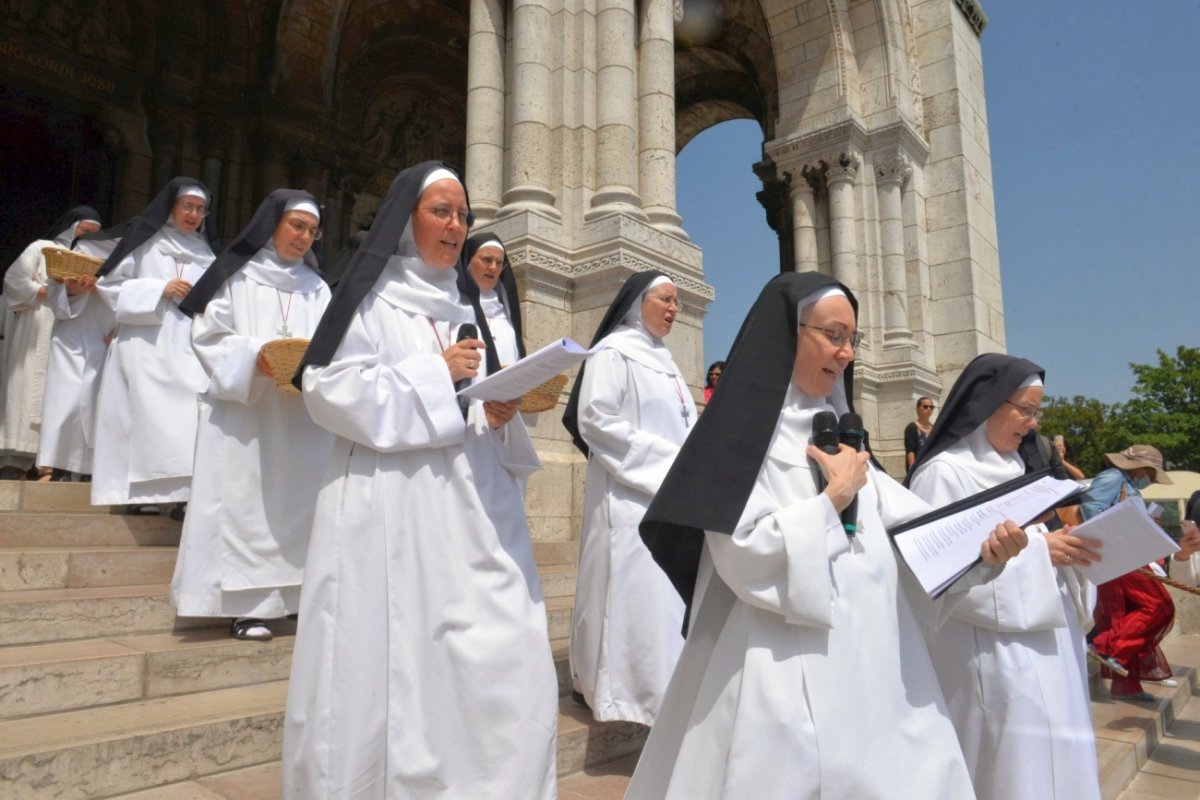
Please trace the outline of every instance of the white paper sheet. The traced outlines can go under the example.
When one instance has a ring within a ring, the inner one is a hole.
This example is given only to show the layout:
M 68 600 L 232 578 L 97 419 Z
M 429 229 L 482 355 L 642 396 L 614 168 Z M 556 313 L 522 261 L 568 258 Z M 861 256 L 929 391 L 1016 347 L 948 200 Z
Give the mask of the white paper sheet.
M 1130 497 L 1074 528 L 1072 534 L 1101 541 L 1103 545 L 1099 552 L 1103 560 L 1086 567 L 1077 567 L 1078 571 L 1095 584 L 1103 583 L 1145 566 L 1151 562 L 1177 552 L 1181 549 L 1168 534 L 1152 520 L 1137 497 Z
M 459 396 L 475 399 L 506 402 L 516 399 L 561 373 L 573 367 L 603 347 L 588 349 L 569 338 L 563 338 L 552 342 L 537 351 L 491 375 L 477 381 L 458 392 Z
M 997 525 L 1008 519 L 1026 525 L 1060 500 L 1081 489 L 1081 485 L 1074 481 L 1064 481 L 1047 476 L 1002 496 L 900 533 L 895 538 L 896 546 L 926 592 L 934 597 L 970 568 L 979 557 L 980 547 Z

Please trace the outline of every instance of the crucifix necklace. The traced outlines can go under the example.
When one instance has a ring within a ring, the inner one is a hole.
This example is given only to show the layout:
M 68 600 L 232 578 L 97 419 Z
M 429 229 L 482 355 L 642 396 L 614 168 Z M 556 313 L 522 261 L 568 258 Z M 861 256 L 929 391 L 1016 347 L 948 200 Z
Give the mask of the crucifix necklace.
M 288 300 L 286 310 L 282 299 L 282 292 L 276 288 L 281 318 L 281 324 L 275 333 L 284 338 L 290 338 L 292 334 L 287 325 L 291 307 L 294 296 L 294 292 L 288 292 Z
M 680 414 L 686 428 L 690 427 L 690 412 L 686 405 L 683 393 L 679 385 L 678 378 L 673 375 L 672 378 L 673 385 L 680 403 Z

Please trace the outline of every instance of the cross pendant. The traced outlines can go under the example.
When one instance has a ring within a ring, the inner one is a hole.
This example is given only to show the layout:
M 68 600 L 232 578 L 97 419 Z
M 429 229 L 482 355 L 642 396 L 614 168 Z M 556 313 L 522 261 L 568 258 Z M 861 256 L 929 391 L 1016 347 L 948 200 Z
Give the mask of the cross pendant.
M 276 333 L 280 336 L 284 338 L 291 338 L 291 331 L 287 328 L 286 324 L 282 324 L 277 330 Z
M 683 420 L 686 428 L 690 426 L 689 419 L 690 421 L 690 414 L 686 406 L 681 406 L 680 411 L 681 417 Z

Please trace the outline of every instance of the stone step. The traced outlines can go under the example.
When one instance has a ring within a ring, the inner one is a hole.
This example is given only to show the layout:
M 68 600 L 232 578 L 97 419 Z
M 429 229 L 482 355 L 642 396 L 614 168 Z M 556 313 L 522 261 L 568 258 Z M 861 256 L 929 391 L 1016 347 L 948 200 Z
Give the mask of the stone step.
M 536 563 L 540 566 L 555 565 L 577 565 L 579 552 L 579 543 L 575 541 L 534 541 L 532 544 Z
M 228 774 L 249 766 L 279 760 L 287 682 L 277 681 L 258 685 L 146 700 L 39 717 L 35 726 L 24 720 L 0 721 L 0 773 L 11 796 L 25 798 L 53 797 L 62 800 L 132 795 L 139 798 L 208 797 L 202 792 L 215 782 L 237 792 L 216 797 L 265 798 L 279 794 L 255 794 L 278 780 L 277 769 Z M 647 728 L 631 723 L 595 723 L 586 710 L 565 699 L 559 703 L 557 765 L 559 776 L 568 776 L 641 750 Z
M 154 699 L 38 717 L 36 725 L 26 720 L 0 721 L 0 771 L 7 796 L 32 799 L 52 797 L 61 800 L 108 797 L 272 761 L 279 758 L 286 687 L 286 680 L 251 686 Z
M 1188 703 L 1197 692 L 1198 678 L 1194 665 L 1200 664 L 1200 635 L 1189 634 L 1171 637 L 1160 645 L 1172 666 L 1178 686 L 1168 687 L 1146 682 L 1144 688 L 1158 699 L 1152 703 L 1141 703 L 1111 698 L 1107 686 L 1092 685 L 1092 714 L 1096 739 L 1103 800 L 1115 800 L 1148 763 L 1156 747 L 1165 740 L 1171 724 L 1190 707 L 1192 713 L 1197 713 L 1196 703 Z M 1200 771 L 1195 776 L 1197 793 L 1194 797 L 1200 797 Z M 1200 770 L 1200 760 L 1194 766 Z
M 0 547 L 0 591 L 13 591 L 131 585 L 170 584 L 178 548 L 167 546 L 113 546 L 94 548 L 70 547 Z
M 232 639 L 225 626 L 180 632 L 0 648 L 0 720 L 106 705 L 119 702 L 212 690 L 288 679 L 296 623 L 281 619 L 270 625 L 277 635 L 271 642 L 251 642 Z
M 92 506 L 90 502 L 91 483 L 18 481 L 0 481 L 0 512 L 40 512 L 58 514 L 102 514 L 123 512 L 123 508 L 108 506 Z
M 537 567 L 542 585 L 545 598 L 574 597 L 576 587 L 577 567 L 573 564 L 551 564 Z
M 29 547 L 170 546 L 178 546 L 180 538 L 181 524 L 164 516 L 135 516 L 111 514 L 87 514 L 57 516 L 37 513 L 0 513 L 0 547 L 12 548 Z
M 572 595 L 567 597 L 547 598 L 545 602 L 547 615 L 549 638 L 553 640 L 568 637 L 570 633 L 571 619 L 574 599 Z
M 1121 794 L 1117 796 L 1117 800 L 1195 800 L 1200 797 L 1200 710 L 1199 694 L 1193 693 L 1191 701 L 1179 712 L 1159 744 L 1152 752 L 1137 774 Z
M 0 645 L 30 644 L 201 628 L 228 624 L 221 620 L 177 618 L 169 598 L 169 586 L 157 584 L 73 589 L 43 589 L 0 593 Z

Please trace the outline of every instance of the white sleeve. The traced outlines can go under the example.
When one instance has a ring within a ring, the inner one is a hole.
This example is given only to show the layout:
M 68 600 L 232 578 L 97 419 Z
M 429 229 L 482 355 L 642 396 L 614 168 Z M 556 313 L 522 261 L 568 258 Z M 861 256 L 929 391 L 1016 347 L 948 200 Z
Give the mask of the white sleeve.
M 257 370 L 257 354 L 267 340 L 241 334 L 236 329 L 231 286 L 227 283 L 207 304 L 204 312 L 192 320 L 192 344 L 197 357 L 210 378 L 207 394 L 211 397 L 249 404 L 256 381 L 274 384 L 272 380 Z
M 649 431 L 637 428 L 622 412 L 629 381 L 629 369 L 624 356 L 614 350 L 603 350 L 588 359 L 581 386 L 578 419 L 580 434 L 589 447 L 590 453 L 616 481 L 651 496 L 658 491 L 679 450 L 678 446 Z
M 4 276 L 3 285 L 3 293 L 7 297 L 10 309 L 15 312 L 25 311 L 35 308 L 39 305 L 38 292 L 44 285 L 39 276 L 40 266 L 44 260 L 40 250 L 48 244 L 40 240 L 29 245 L 10 266 Z

